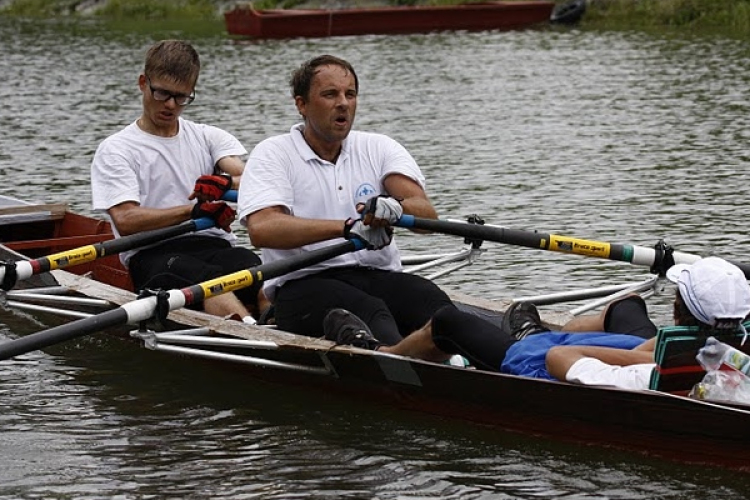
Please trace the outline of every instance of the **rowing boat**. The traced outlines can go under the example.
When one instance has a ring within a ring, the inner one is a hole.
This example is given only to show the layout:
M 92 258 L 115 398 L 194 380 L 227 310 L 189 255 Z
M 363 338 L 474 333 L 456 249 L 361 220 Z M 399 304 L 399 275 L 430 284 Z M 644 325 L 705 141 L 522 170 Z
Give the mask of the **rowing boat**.
M 609 388 L 574 385 L 429 362 L 344 346 L 336 346 L 323 339 L 299 336 L 270 327 L 252 326 L 186 309 L 170 311 L 167 326 L 140 325 L 129 334 L 145 347 L 171 355 L 185 356 L 241 371 L 240 375 L 276 383 L 310 387 L 352 398 L 489 425 L 502 429 L 563 440 L 629 450 L 683 462 L 709 464 L 747 471 L 750 463 L 750 408 L 736 404 L 718 404 L 686 398 L 683 392 L 632 391 Z M 0 199 L 0 248 L 4 259 L 34 258 L 92 243 L 111 241 L 112 235 L 109 223 L 70 212 L 64 205 L 33 204 L 5 197 Z M 115 255 L 105 255 L 91 262 L 43 273 L 24 281 L 7 294 L 7 304 L 12 307 L 35 308 L 42 314 L 62 311 L 32 302 L 54 303 L 59 294 L 44 291 L 61 287 L 83 300 L 97 300 L 110 306 L 127 304 L 135 300 L 127 274 Z M 463 295 L 450 294 L 463 307 L 498 319 L 509 303 L 475 299 Z M 544 319 L 559 324 L 569 318 L 564 314 Z M 475 242 L 464 256 L 478 250 Z M 456 262 L 456 255 L 441 260 Z
M 554 1 L 533 0 L 529 1 L 489 1 L 437 6 L 409 6 L 341 9 L 277 9 L 257 10 L 250 4 L 235 7 L 224 14 L 227 31 L 230 35 L 263 39 L 274 39 L 300 37 L 322 37 L 373 34 L 404 34 L 462 30 L 473 31 L 518 29 L 549 22 L 555 5 Z

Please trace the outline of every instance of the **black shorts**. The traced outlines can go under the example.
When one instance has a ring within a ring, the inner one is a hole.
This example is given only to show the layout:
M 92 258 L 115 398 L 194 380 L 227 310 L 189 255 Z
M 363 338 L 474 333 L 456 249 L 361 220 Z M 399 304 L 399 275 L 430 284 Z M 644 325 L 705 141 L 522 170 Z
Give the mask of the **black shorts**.
M 149 289 L 179 289 L 227 274 L 257 266 L 261 263 L 260 258 L 250 249 L 232 246 L 229 242 L 220 238 L 194 235 L 174 239 L 138 252 L 129 261 L 129 270 L 136 290 Z M 257 306 L 257 295 L 261 285 L 257 283 L 250 287 L 234 291 L 238 298 L 245 304 L 252 307 Z M 193 308 L 202 309 L 202 304 Z
M 652 338 L 656 335 L 658 330 L 654 323 L 649 318 L 645 301 L 639 296 L 627 296 L 612 303 L 608 308 L 604 320 L 604 328 L 606 332 L 619 333 L 633 335 L 648 339 Z
M 377 339 L 384 344 L 393 345 L 409 334 L 425 325 L 437 310 L 452 303 L 447 295 L 437 285 L 423 277 L 406 273 L 356 267 L 343 267 L 323 271 L 285 283 L 276 293 L 275 304 L 275 315 L 276 323 L 280 329 L 308 336 L 321 336 L 323 319 L 327 311 L 333 308 L 345 308 L 366 322 Z

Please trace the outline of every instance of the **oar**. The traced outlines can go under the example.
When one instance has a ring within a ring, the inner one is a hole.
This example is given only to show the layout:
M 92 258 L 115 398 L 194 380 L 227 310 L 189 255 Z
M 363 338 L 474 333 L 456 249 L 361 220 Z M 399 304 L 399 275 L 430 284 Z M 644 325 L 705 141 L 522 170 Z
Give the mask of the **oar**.
M 470 238 L 550 251 L 560 252 L 626 262 L 636 265 L 642 265 L 661 270 L 664 264 L 670 265 L 664 248 L 654 248 L 581 239 L 565 236 L 506 228 L 498 226 L 465 223 L 461 222 L 418 218 L 410 215 L 403 215 L 396 225 L 401 227 L 425 230 Z M 675 263 L 693 263 L 702 257 L 697 255 L 675 251 L 670 253 Z M 732 262 L 740 268 L 748 279 L 750 279 L 750 266 Z
M 0 345 L 0 361 L 22 354 L 120 325 L 131 324 L 146 320 L 154 316 L 158 307 L 166 305 L 169 312 L 224 293 L 236 290 L 321 262 L 339 255 L 361 249 L 364 245 L 358 240 L 351 240 L 341 243 L 307 252 L 285 259 L 261 265 L 210 280 L 178 290 L 169 290 L 166 304 L 160 304 L 156 295 L 135 300 L 114 309 L 89 317 L 32 334 Z
M 162 241 L 172 237 L 213 227 L 215 223 L 210 217 L 193 220 L 189 220 L 174 226 L 141 232 L 119 238 L 80 247 L 39 258 L 6 263 L 0 266 L 0 287 L 6 291 L 11 289 L 20 280 L 24 280 L 36 274 L 86 263 L 108 255 L 115 254 Z
M 213 227 L 215 223 L 210 217 L 201 219 L 189 220 L 177 225 L 154 230 L 145 231 L 95 244 L 80 247 L 35 259 L 0 264 L 0 288 L 7 291 L 13 288 L 18 281 L 27 279 L 34 275 L 52 270 L 65 268 L 89 262 L 108 255 L 112 255 L 162 241 L 180 235 Z M 237 202 L 237 190 L 228 190 L 222 199 L 226 201 Z

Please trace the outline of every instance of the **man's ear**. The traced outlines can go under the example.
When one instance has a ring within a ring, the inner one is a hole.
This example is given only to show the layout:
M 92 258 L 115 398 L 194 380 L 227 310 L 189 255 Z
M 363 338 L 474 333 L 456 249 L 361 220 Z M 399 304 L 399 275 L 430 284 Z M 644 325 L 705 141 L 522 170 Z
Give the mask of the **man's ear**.
M 306 102 L 302 96 L 295 96 L 294 101 L 295 101 L 295 105 L 300 115 L 304 118 L 306 118 L 305 110 L 306 106 Z

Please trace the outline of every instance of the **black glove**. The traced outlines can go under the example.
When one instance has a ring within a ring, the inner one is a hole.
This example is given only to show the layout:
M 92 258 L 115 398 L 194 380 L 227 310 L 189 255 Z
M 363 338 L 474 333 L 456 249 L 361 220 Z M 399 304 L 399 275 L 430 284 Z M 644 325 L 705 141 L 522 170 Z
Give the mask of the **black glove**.
M 383 227 L 377 228 L 365 225 L 361 220 L 349 219 L 345 222 L 344 229 L 344 237 L 348 240 L 357 239 L 363 242 L 367 250 L 379 250 L 389 245 L 392 239 L 393 230 L 389 227 Z
M 364 221 L 368 224 L 372 224 L 374 219 L 379 219 L 385 221 L 391 225 L 395 225 L 403 214 L 403 209 L 400 203 L 397 199 L 384 195 L 380 195 L 369 199 L 364 203 L 364 207 L 361 212 Z
M 236 217 L 236 212 L 226 202 L 220 201 L 218 202 L 198 202 L 193 208 L 191 214 L 192 219 L 208 218 L 212 219 L 217 227 L 219 227 L 227 232 L 231 231 L 230 226 Z
M 200 202 L 207 201 L 221 200 L 225 193 L 231 189 L 232 185 L 232 176 L 228 174 L 223 174 L 219 175 L 201 175 L 196 182 L 193 192 L 189 199 L 197 198 Z

